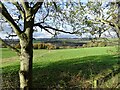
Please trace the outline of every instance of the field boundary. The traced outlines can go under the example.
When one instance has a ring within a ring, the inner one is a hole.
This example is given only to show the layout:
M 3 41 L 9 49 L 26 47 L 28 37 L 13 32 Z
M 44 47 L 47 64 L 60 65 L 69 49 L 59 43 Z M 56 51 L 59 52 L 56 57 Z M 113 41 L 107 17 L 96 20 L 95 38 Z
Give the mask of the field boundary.
M 87 81 L 88 82 L 90 82 L 88 86 L 89 87 L 96 88 L 100 88 L 101 85 L 113 77 L 117 74 L 120 73 L 120 67 L 119 66 L 117 67 L 112 70 L 108 69 L 95 76 L 95 77 Z M 117 88 L 120 83 L 118 81 L 118 85 L 116 86 Z

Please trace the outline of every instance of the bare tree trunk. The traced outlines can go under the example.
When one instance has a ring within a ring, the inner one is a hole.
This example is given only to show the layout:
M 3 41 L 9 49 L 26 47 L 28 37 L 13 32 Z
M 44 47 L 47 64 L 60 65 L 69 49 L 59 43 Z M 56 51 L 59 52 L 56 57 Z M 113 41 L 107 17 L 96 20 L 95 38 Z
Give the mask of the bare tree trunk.
M 26 17 L 24 21 L 24 31 L 21 35 L 20 40 L 21 49 L 20 64 L 19 79 L 20 77 L 20 88 L 24 90 L 30 90 L 32 87 L 32 69 L 33 53 L 33 43 L 32 45 L 33 39 L 33 32 L 34 18 L 33 13 L 32 15 L 30 11 L 29 13 L 26 14 Z
M 32 44 L 32 40 L 28 42 L 25 41 L 27 40 L 20 40 L 21 49 L 20 64 L 19 79 L 20 77 L 20 88 L 24 90 L 30 90 L 28 89 L 32 88 L 32 66 L 33 52 Z

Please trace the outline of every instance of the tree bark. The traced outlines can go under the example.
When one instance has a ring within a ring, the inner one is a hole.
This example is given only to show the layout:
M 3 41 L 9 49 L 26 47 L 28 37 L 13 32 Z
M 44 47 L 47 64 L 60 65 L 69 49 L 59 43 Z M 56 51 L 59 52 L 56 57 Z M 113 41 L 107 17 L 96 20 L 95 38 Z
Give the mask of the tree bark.
M 28 89 L 32 88 L 32 63 L 33 59 L 32 61 L 33 57 L 32 42 L 32 41 L 27 42 L 24 40 L 20 40 L 21 49 L 20 64 L 20 69 L 19 73 L 20 81 L 20 88 L 24 90 L 30 90 Z
M 32 14 L 31 13 L 27 13 L 26 16 L 26 17 L 24 21 L 24 32 L 21 34 L 20 39 L 21 50 L 20 63 L 20 69 L 19 73 L 20 83 L 20 89 L 25 90 L 30 90 L 32 87 L 32 70 L 33 54 L 33 43 L 32 45 L 33 39 L 33 32 L 34 18 Z

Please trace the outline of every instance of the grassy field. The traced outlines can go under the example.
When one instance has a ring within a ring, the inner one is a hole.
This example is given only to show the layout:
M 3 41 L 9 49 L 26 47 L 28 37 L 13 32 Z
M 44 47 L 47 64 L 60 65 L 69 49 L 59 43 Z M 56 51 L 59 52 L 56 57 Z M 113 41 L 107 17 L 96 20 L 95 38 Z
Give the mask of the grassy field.
M 100 73 L 108 69 L 112 70 L 118 67 L 118 58 L 116 54 L 115 56 L 116 50 L 116 48 L 114 47 L 96 47 L 92 48 L 86 48 L 72 49 L 68 49 L 50 50 L 52 51 L 46 50 L 34 50 L 33 67 L 33 87 L 42 88 L 60 88 L 75 87 L 79 88 L 82 87 L 86 87 L 87 84 L 84 82 L 86 81 L 93 78 Z M 2 86 L 5 88 L 18 88 L 19 86 L 19 78 L 18 74 L 19 66 L 19 57 L 13 52 L 8 49 L 4 48 L 2 49 L 0 49 L 2 52 L 2 63 L 0 63 L 0 67 L 2 68 L 3 82 Z

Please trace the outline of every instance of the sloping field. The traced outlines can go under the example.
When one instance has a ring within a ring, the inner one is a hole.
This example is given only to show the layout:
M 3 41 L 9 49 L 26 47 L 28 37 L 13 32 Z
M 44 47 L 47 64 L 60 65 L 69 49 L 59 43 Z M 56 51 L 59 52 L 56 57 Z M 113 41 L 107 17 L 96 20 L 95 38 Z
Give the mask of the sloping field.
M 92 79 L 97 75 L 103 71 L 108 70 L 108 69 L 112 70 L 116 69 L 117 66 L 118 68 L 118 58 L 116 54 L 116 50 L 118 50 L 114 47 L 96 47 L 92 48 L 86 48 L 72 49 L 68 49 L 50 50 L 34 50 L 34 55 L 33 74 L 33 87 L 36 88 L 79 88 L 85 87 L 86 89 L 89 83 L 90 85 L 90 82 L 85 83 L 90 79 Z M 0 49 L 2 52 L 2 62 L 0 65 L 1 69 L 2 67 L 3 82 L 2 84 L 3 88 L 19 88 L 19 78 L 18 74 L 19 66 L 19 58 L 15 53 L 10 51 L 9 49 L 3 48 L 4 49 Z M 118 82 L 116 78 L 116 82 Z M 108 87 L 109 89 L 109 84 Z

